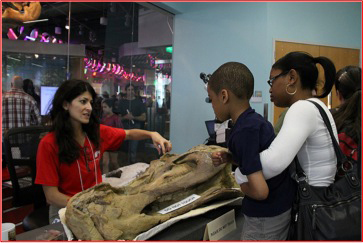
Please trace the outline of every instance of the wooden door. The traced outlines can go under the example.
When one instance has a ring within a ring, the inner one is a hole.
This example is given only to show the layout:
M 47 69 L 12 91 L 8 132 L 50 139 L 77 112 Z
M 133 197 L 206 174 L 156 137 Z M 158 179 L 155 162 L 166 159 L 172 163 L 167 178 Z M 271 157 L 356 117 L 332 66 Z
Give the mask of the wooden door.
M 348 65 L 352 65 L 359 66 L 359 57 L 360 53 L 359 49 L 354 49 L 333 47 L 296 43 L 291 42 L 275 41 L 275 60 L 279 59 L 288 53 L 294 51 L 301 51 L 309 53 L 314 57 L 323 56 L 327 57 L 332 60 L 336 67 L 337 71 L 343 67 Z M 321 94 L 321 91 L 324 84 L 324 73 L 322 68 L 319 64 L 318 67 L 319 73 L 317 89 L 318 94 Z M 274 115 L 273 124 L 277 124 L 276 123 L 280 115 L 285 109 L 274 106 Z M 334 87 L 331 93 L 332 97 L 331 106 L 333 108 L 339 105 L 339 103 L 336 97 L 336 92 Z M 328 100 L 326 96 L 325 98 L 321 99 L 324 103 L 328 105 Z

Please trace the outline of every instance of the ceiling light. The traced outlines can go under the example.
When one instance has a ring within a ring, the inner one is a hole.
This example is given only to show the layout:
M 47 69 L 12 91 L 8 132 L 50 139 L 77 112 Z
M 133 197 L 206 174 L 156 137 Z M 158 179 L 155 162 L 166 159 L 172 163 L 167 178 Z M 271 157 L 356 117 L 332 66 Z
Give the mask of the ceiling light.
M 38 20 L 35 20 L 22 22 L 25 24 L 30 23 L 43 22 L 48 21 L 48 19 L 42 19 Z
M 7 56 L 7 58 L 12 60 L 20 62 L 22 60 L 20 60 L 16 58 L 10 57 L 12 56 Z
M 69 30 L 69 25 L 67 23 L 65 26 L 65 29 Z
M 44 67 L 41 65 L 39 65 L 34 63 L 31 63 L 31 65 L 36 66 L 42 68 Z
M 62 32 L 61 27 L 55 27 L 55 34 L 61 34 Z
M 40 56 L 38 54 L 34 54 L 34 57 L 37 58 Z
M 105 25 L 106 27 L 107 23 L 107 18 L 105 17 L 101 17 L 100 19 L 100 23 L 101 25 Z

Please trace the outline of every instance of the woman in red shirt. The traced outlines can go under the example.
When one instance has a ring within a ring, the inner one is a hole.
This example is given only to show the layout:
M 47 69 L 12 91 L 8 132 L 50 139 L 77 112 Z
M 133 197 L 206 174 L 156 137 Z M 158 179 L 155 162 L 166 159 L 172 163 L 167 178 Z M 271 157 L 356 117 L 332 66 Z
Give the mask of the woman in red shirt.
M 49 217 L 51 224 L 56 217 L 57 219 L 59 209 L 66 206 L 69 199 L 75 194 L 102 182 L 100 164 L 100 160 L 105 150 L 116 150 L 126 140 L 133 140 L 152 139 L 155 146 L 159 152 L 169 152 L 172 147 L 171 143 L 156 132 L 152 132 L 144 130 L 136 129 L 127 130 L 100 125 L 94 109 L 93 111 L 93 102 L 96 98 L 96 94 L 90 83 L 80 80 L 69 80 L 62 83 L 55 94 L 50 112 L 50 116 L 52 123 L 51 131 L 42 139 L 39 145 L 37 155 L 37 174 L 35 183 L 43 185 L 43 188 L 47 201 L 50 205 Z

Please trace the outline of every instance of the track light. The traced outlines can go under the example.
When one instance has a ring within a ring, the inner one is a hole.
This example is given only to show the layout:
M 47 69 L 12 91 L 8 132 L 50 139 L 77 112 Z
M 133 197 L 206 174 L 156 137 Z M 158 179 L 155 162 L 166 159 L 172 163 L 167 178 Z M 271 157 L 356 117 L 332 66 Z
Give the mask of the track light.
M 101 25 L 105 25 L 106 27 L 107 23 L 107 18 L 105 17 L 101 17 L 100 19 L 100 23 Z
M 59 27 L 55 27 L 55 34 L 61 34 L 62 32 L 61 28 Z

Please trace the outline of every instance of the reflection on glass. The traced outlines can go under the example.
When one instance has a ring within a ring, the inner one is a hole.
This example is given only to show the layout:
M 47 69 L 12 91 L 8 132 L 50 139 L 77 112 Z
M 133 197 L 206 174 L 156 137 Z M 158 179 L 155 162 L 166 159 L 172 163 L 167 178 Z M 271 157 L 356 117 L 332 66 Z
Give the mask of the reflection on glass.
M 102 100 L 107 98 L 113 101 L 112 111 L 121 118 L 125 128 L 134 128 L 136 123 L 142 129 L 156 131 L 169 140 L 170 114 L 170 102 L 172 78 L 171 71 L 172 55 L 173 17 L 147 7 L 147 3 L 123 2 L 56 2 L 41 2 L 41 12 L 39 19 L 48 20 L 22 25 L 10 22 L 3 23 L 3 40 L 12 41 L 13 48 L 8 50 L 3 48 L 2 65 L 2 85 L 3 91 L 9 90 L 11 78 L 16 74 L 33 80 L 36 92 L 40 95 L 41 87 L 58 87 L 60 83 L 68 78 L 83 79 L 91 83 L 99 97 L 95 102 L 95 108 L 101 120 L 102 116 Z M 148 162 L 159 157 L 151 141 L 141 141 L 137 144 L 125 143 L 119 151 L 118 162 L 120 166 L 128 165 L 135 162 Z M 142 113 L 132 114 L 136 117 L 132 125 L 132 120 L 122 119 L 126 112 L 119 107 L 127 107 L 128 112 L 132 113 L 135 105 L 134 99 L 144 106 L 145 116 L 142 120 Z M 128 98 L 126 88 L 132 84 L 134 95 L 132 99 Z M 33 48 L 24 48 L 31 43 Z

